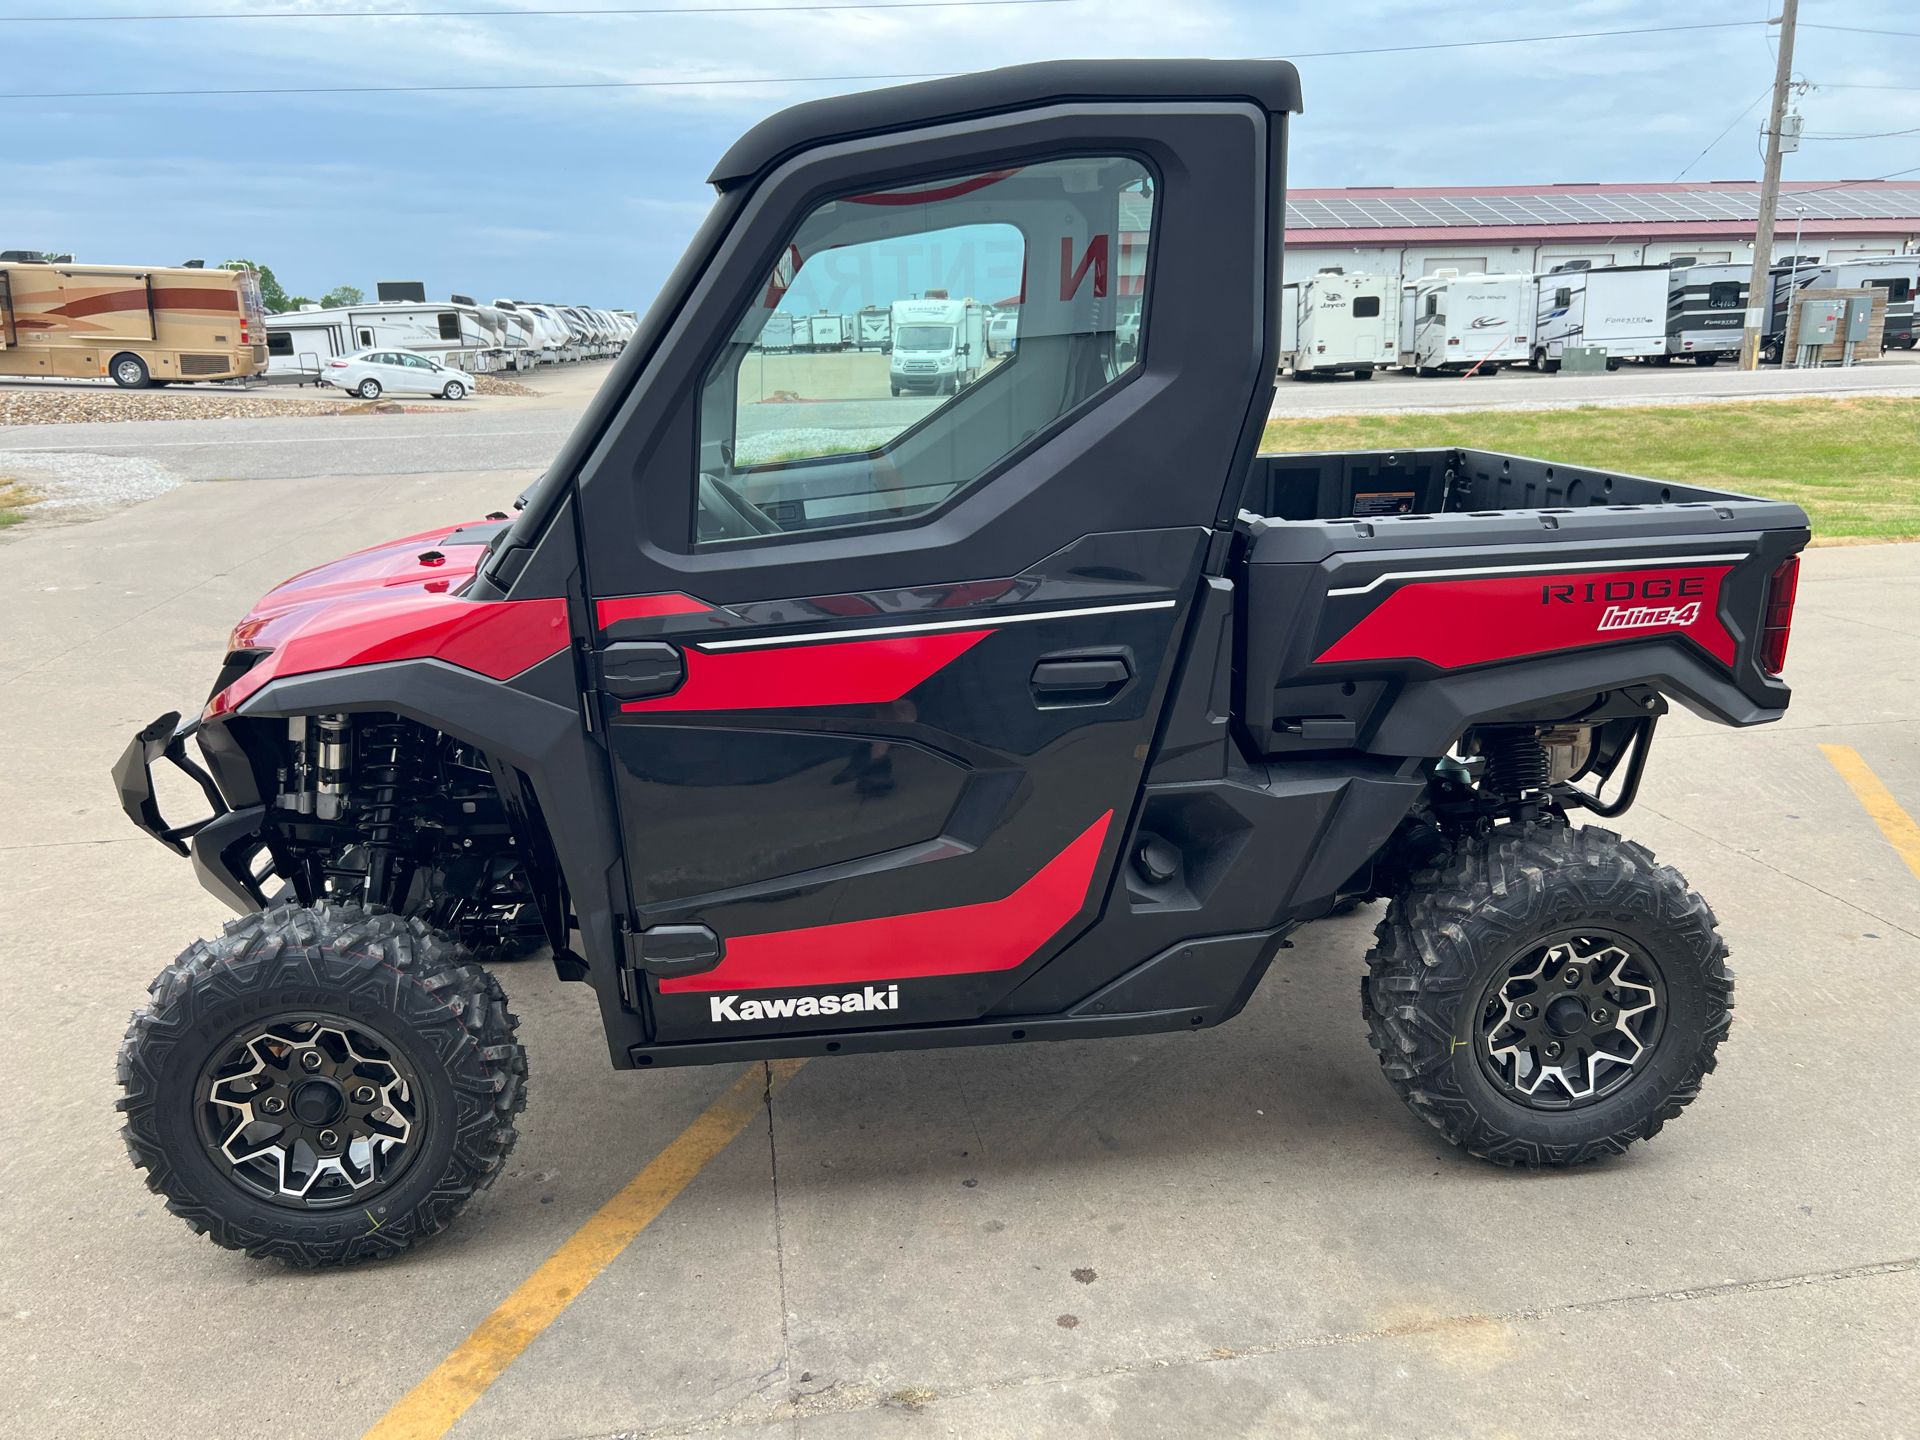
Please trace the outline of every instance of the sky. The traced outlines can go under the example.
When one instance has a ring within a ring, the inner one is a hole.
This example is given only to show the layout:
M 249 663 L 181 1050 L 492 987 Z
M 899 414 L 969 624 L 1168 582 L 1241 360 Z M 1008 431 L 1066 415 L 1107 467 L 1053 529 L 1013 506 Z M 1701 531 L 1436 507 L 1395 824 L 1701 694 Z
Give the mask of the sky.
M 1773 60 L 1763 0 L 1484 0 L 1471 7 L 1412 0 L 1058 0 L 805 10 L 787 0 L 0 0 L 0 247 L 70 251 L 83 261 L 154 264 L 247 257 L 270 265 L 290 294 L 415 278 L 436 298 L 452 292 L 644 309 L 710 204 L 707 170 L 741 130 L 788 104 L 885 82 L 844 77 L 959 70 L 1062 57 L 1288 56 L 1299 63 L 1306 109 L 1290 133 L 1289 180 L 1295 186 L 1459 184 L 1754 178 Z M 1920 40 L 1807 28 L 1818 24 L 1920 32 L 1915 0 L 1803 0 L 1795 72 L 1814 85 L 1801 102 L 1807 134 L 1875 138 L 1812 139 L 1785 163 L 1788 179 L 1866 178 L 1920 164 Z M 47 92 L 542 84 L 683 81 L 659 88 L 46 99 Z M 1741 28 L 1410 53 L 1310 57 L 1314 52 L 1719 21 Z M 639 5 L 693 9 L 681 15 L 506 15 L 512 9 L 607 9 Z M 235 15 L 274 11 L 294 17 L 87 21 L 81 16 Z M 462 16 L 316 18 L 346 11 L 463 10 Z

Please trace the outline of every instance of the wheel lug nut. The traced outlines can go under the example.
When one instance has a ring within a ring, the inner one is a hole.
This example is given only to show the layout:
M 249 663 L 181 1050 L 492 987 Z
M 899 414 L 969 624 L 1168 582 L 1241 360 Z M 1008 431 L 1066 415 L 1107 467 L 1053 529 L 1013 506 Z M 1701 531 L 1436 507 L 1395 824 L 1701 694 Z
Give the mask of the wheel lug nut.
M 1521 1002 L 1515 1006 L 1515 1015 L 1521 1019 L 1531 1019 L 1535 1014 L 1535 1008 L 1531 1003 Z
M 323 1063 L 322 1058 L 318 1051 L 309 1050 L 301 1055 L 301 1062 L 302 1068 L 308 1071 L 317 1071 Z
M 1604 1008 L 1596 1008 L 1591 1013 L 1592 1020 L 1597 1023 L 1605 1023 L 1610 1017 L 1609 1012 Z
M 262 1109 L 269 1114 L 278 1114 L 284 1107 L 284 1102 L 279 1096 L 269 1095 L 262 1101 Z
M 338 1134 L 334 1131 L 330 1129 L 320 1131 L 318 1138 L 320 1144 L 323 1148 L 332 1149 L 338 1144 Z
M 376 1092 L 373 1086 L 363 1084 L 354 1090 L 354 1100 L 359 1103 L 369 1103 L 376 1097 Z
M 1545 1055 L 1549 1058 L 1558 1058 L 1562 1051 L 1562 1045 L 1557 1041 L 1550 1041 L 1543 1047 Z
M 1579 971 L 1573 968 L 1569 968 L 1563 972 L 1564 983 L 1570 986 L 1579 985 L 1581 977 Z

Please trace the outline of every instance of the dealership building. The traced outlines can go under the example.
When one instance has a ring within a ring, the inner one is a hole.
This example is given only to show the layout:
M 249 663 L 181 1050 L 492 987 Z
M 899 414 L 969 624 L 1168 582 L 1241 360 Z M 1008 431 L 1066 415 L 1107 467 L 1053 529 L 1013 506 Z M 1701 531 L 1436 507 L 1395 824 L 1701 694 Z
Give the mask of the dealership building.
M 1461 187 L 1381 187 L 1289 191 L 1286 275 L 1293 281 L 1334 265 L 1350 273 L 1418 276 L 1436 271 L 1540 272 L 1574 259 L 1601 265 L 1663 264 L 1690 256 L 1696 263 L 1750 262 L 1761 185 L 1752 181 L 1628 184 L 1564 184 Z M 1775 259 L 1797 254 L 1823 262 L 1920 252 L 1920 183 L 1832 181 L 1783 182 L 1776 219 Z

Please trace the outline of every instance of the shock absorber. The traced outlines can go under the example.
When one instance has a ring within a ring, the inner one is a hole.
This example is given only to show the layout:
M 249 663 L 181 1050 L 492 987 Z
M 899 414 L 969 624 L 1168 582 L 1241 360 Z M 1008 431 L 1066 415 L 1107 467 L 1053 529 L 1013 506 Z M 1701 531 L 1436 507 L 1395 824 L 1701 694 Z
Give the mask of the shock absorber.
M 407 804 L 417 787 L 422 760 L 416 727 L 404 721 L 372 722 L 362 720 L 357 791 L 365 808 L 362 815 L 368 858 L 365 900 L 398 910 L 403 909 L 415 869 Z
M 1479 733 L 1480 749 L 1488 762 L 1483 783 L 1486 790 L 1503 798 L 1519 800 L 1546 788 L 1550 780 L 1549 756 L 1535 731 L 1529 727 L 1510 726 L 1485 729 Z
M 315 815 L 322 820 L 337 820 L 345 808 L 349 766 L 350 721 L 345 714 L 329 714 L 317 717 L 317 774 Z

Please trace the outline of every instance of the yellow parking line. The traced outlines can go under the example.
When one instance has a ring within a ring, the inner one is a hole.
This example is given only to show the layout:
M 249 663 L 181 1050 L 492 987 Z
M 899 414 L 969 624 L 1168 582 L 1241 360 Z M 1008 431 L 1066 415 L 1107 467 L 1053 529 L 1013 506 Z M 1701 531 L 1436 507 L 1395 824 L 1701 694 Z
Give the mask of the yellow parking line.
M 791 1060 L 751 1066 L 664 1150 L 575 1232 L 424 1379 L 367 1432 L 364 1440 L 425 1440 L 443 1435 L 510 1365 L 761 1111 L 763 1104 L 806 1062 Z
M 1823 744 L 1820 748 L 1852 790 L 1870 817 L 1874 820 L 1891 846 L 1901 857 L 1916 877 L 1920 879 L 1920 826 L 1899 804 L 1859 754 L 1852 747 Z

